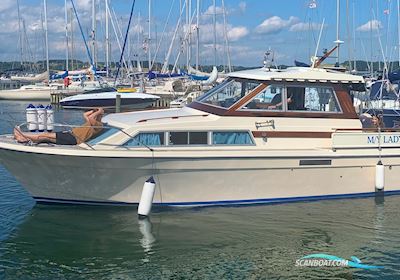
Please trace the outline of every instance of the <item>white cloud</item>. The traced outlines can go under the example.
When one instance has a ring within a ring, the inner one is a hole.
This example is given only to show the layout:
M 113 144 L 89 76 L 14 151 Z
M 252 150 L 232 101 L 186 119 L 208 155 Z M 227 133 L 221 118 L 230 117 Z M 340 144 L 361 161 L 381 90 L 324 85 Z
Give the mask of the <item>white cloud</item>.
M 246 27 L 242 26 L 237 26 L 239 27 L 231 27 L 230 30 L 229 28 L 227 33 L 229 41 L 237 41 L 246 36 L 249 34 L 249 30 Z
M 225 6 L 225 11 L 227 16 L 240 13 L 243 14 L 246 12 L 247 4 L 245 1 L 240 1 L 237 7 L 233 7 Z M 202 13 L 202 18 L 206 20 L 210 20 L 214 14 L 214 5 L 210 5 L 206 10 L 206 11 Z M 217 17 L 222 15 L 223 13 L 223 9 L 220 5 L 215 7 L 215 12 L 217 16 Z
M 18 33 L 17 33 L 19 29 L 18 20 L 16 19 L 11 19 L 13 20 L 0 21 L 0 33 L 10 33 L 8 34 L 14 33 L 16 37 L 17 35 L 18 37 Z
M 227 35 L 229 40 L 232 41 L 237 41 L 241 39 L 249 34 L 249 30 L 246 27 L 242 26 L 237 26 L 235 27 L 229 24 L 226 27 Z M 200 41 L 205 44 L 214 42 L 214 25 L 212 24 L 202 24 L 204 25 L 200 25 Z M 216 24 L 216 32 L 217 40 L 220 41 L 224 41 L 225 35 L 225 29 L 223 24 L 218 22 Z
M 14 8 L 15 6 L 15 10 L 17 8 L 17 4 L 15 0 L 2 0 L 1 3 L 0 8 L 0 12 L 3 12 L 11 8 Z
M 217 14 L 222 14 L 223 12 L 223 11 L 222 7 L 218 6 L 215 6 L 215 11 L 214 9 L 214 5 L 212 5 L 207 8 L 207 9 L 204 13 L 204 15 L 214 15 L 214 11 Z
M 275 34 L 281 32 L 282 30 L 299 22 L 299 19 L 295 17 L 291 16 L 287 21 L 283 19 L 278 16 L 273 16 L 265 20 L 259 25 L 255 28 L 256 33 L 261 34 Z
M 372 20 L 356 28 L 356 31 L 363 32 L 376 31 L 383 28 L 383 26 L 381 22 L 377 20 Z
M 82 11 L 80 10 L 91 11 L 92 7 L 92 0 L 76 0 L 78 1 L 74 1 L 76 5 L 77 10 Z
M 298 32 L 314 30 L 320 30 L 322 26 L 322 24 L 318 23 L 310 23 L 300 22 L 293 25 L 289 28 L 289 31 L 294 32 Z

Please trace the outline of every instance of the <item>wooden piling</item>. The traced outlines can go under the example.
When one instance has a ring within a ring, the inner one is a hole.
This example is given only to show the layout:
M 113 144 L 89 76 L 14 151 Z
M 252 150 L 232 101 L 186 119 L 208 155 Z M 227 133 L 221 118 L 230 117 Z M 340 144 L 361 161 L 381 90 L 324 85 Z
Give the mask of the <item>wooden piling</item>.
M 121 112 L 121 97 L 120 93 L 117 93 L 116 95 L 116 99 L 115 112 L 117 113 Z

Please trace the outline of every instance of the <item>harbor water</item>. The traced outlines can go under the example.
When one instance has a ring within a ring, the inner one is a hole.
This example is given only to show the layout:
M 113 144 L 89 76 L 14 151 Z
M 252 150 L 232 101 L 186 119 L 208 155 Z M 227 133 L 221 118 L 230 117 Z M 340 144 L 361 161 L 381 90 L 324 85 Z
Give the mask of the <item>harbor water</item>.
M 136 207 L 108 207 L 37 205 L 19 183 L 0 164 L 0 279 L 379 279 L 400 279 L 400 196 L 377 197 L 357 199 L 344 199 L 283 204 L 234 207 L 217 207 L 182 209 L 155 209 L 149 220 L 138 220 Z M 327 254 L 350 260 L 353 255 L 365 264 L 380 267 L 375 269 L 368 269 L 348 267 L 309 267 L 296 265 L 298 260 L 309 254 Z M 10 133 L 14 125 L 24 121 L 27 102 L 0 102 L 0 134 Z M 57 123 L 81 124 L 81 112 L 56 110 L 55 117 Z

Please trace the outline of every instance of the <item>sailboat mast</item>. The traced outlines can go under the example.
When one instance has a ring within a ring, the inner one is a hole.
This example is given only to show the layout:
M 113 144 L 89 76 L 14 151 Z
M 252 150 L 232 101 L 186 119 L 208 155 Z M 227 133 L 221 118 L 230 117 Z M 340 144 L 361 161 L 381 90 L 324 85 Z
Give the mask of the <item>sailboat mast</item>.
M 217 46 L 216 41 L 217 43 L 216 26 L 216 2 L 217 1 L 213 0 L 213 18 L 214 40 L 213 46 L 214 48 L 214 66 L 218 65 L 217 64 Z
M 137 65 L 137 70 L 138 72 L 142 72 L 142 68 L 141 68 L 139 52 L 140 48 L 140 42 L 141 36 L 140 38 L 141 32 L 141 16 L 139 11 L 138 15 L 137 30 L 137 45 L 136 49 L 137 51 L 136 55 Z
M 148 0 L 148 64 L 149 72 L 152 68 L 151 61 L 151 0 Z
M 397 0 L 397 8 L 398 16 L 397 20 L 398 28 L 398 56 L 399 62 L 398 67 L 400 67 L 400 0 Z
M 70 25 L 71 43 L 71 70 L 72 70 L 76 69 L 74 67 L 74 37 L 73 20 L 73 9 L 71 8 L 70 7 L 69 12 Z
M 69 48 L 68 31 L 68 17 L 67 4 L 67 0 L 65 0 L 65 30 L 66 48 L 66 63 L 65 68 L 67 72 L 69 70 L 68 66 L 69 62 Z
M 189 30 L 188 42 L 187 49 L 187 66 L 191 65 L 191 33 L 192 35 L 191 23 L 189 23 L 188 22 L 187 27 Z M 192 13 L 191 2 L 192 2 L 191 0 L 187 0 L 188 2 L 187 7 L 188 15 L 188 19 L 189 21 Z M 186 68 L 189 69 L 189 68 L 190 67 Z
M 50 78 L 49 63 L 49 54 L 48 37 L 48 29 L 47 12 L 47 1 L 45 0 L 43 0 L 44 6 L 44 18 L 45 40 L 46 59 L 46 67 L 48 78 L 48 82 L 50 82 Z
M 20 9 L 19 0 L 17 0 L 17 4 L 18 22 L 19 38 L 20 56 L 20 65 L 23 66 L 23 52 L 22 37 L 21 22 Z
M 96 47 L 96 9 L 95 4 L 96 6 L 96 1 L 94 0 L 92 0 L 92 38 L 92 50 L 93 62 L 94 66 L 97 66 Z
M 230 51 L 228 36 L 227 27 L 226 12 L 225 7 L 224 0 L 222 0 L 223 17 L 224 23 L 224 33 L 226 48 L 227 55 L 228 69 L 229 72 L 232 72 L 231 60 Z
M 339 38 L 340 34 L 339 32 L 340 16 L 340 0 L 337 0 L 337 20 L 336 33 L 337 37 L 336 35 L 337 52 L 337 55 L 336 66 L 339 67 L 340 59 L 340 42 Z
M 370 0 L 370 6 L 371 16 L 371 20 L 369 21 L 370 39 L 371 59 L 370 64 L 371 62 L 371 68 L 370 66 L 371 73 L 371 77 L 373 77 L 374 71 L 373 54 L 373 31 L 372 27 L 373 11 L 373 0 Z
M 197 0 L 197 11 L 196 34 L 197 41 L 196 56 L 196 70 L 199 70 L 199 60 L 200 42 L 199 26 L 200 10 L 200 0 Z
M 109 14 L 108 10 L 109 10 L 108 4 L 108 0 L 105 0 L 105 11 L 106 9 L 105 16 L 105 23 L 106 49 L 106 76 L 109 77 L 109 60 L 110 50 L 109 31 Z

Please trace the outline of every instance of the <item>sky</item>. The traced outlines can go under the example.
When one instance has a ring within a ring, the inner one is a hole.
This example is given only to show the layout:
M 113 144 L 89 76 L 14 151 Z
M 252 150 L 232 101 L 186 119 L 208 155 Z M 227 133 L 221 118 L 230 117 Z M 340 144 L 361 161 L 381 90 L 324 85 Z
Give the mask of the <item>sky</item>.
M 225 19 L 222 0 L 216 0 L 215 10 L 212 0 L 200 0 L 200 13 L 199 24 L 200 42 L 199 57 L 201 65 L 214 65 L 214 30 L 216 30 L 217 64 L 227 64 L 229 53 L 232 65 L 251 66 L 262 66 L 264 54 L 267 50 L 271 50 L 276 64 L 293 65 L 294 60 L 309 63 L 316 50 L 319 56 L 323 50 L 332 48 L 337 37 L 337 1 L 333 0 L 225 0 Z M 344 42 L 340 49 L 340 61 L 357 59 L 362 60 L 399 60 L 398 25 L 397 0 L 340 0 L 339 39 Z M 174 41 L 172 41 L 184 0 L 151 0 L 151 40 L 148 41 L 148 0 L 136 0 L 129 38 L 125 54 L 125 58 L 147 60 L 149 47 L 152 58 L 157 52 L 156 61 L 163 62 L 171 45 L 171 55 L 168 63 L 173 64 L 176 59 L 179 64 L 185 64 L 187 59 L 187 40 L 190 36 L 191 62 L 194 66 L 196 59 L 196 0 L 191 0 L 191 12 L 194 16 L 190 24 L 186 24 L 186 11 L 182 13 L 181 26 Z M 36 61 L 44 59 L 43 0 L 2 0 L 0 4 L 0 61 L 19 61 L 21 57 L 21 46 L 24 59 Z M 47 9 L 50 59 L 66 59 L 65 17 L 64 0 L 47 0 Z M 119 39 L 122 46 L 132 4 L 132 0 L 109 0 L 110 10 L 114 15 L 114 25 L 116 30 L 121 29 Z M 105 0 L 94 0 L 98 11 L 96 17 L 97 57 L 98 61 L 105 61 Z M 92 15 L 92 0 L 74 0 L 85 38 L 90 41 Z M 69 55 L 71 56 L 71 40 L 74 47 L 73 57 L 85 61 L 89 61 L 78 26 L 76 18 L 73 14 L 73 41 L 71 37 L 71 24 L 67 25 L 69 32 Z M 111 22 L 110 24 L 111 58 L 115 61 L 119 60 L 120 50 Z M 72 13 L 71 0 L 67 0 L 67 8 Z M 214 9 L 216 13 L 216 29 L 213 23 Z M 322 29 L 321 39 L 318 47 L 318 38 Z M 18 1 L 20 8 L 20 22 L 18 15 Z

